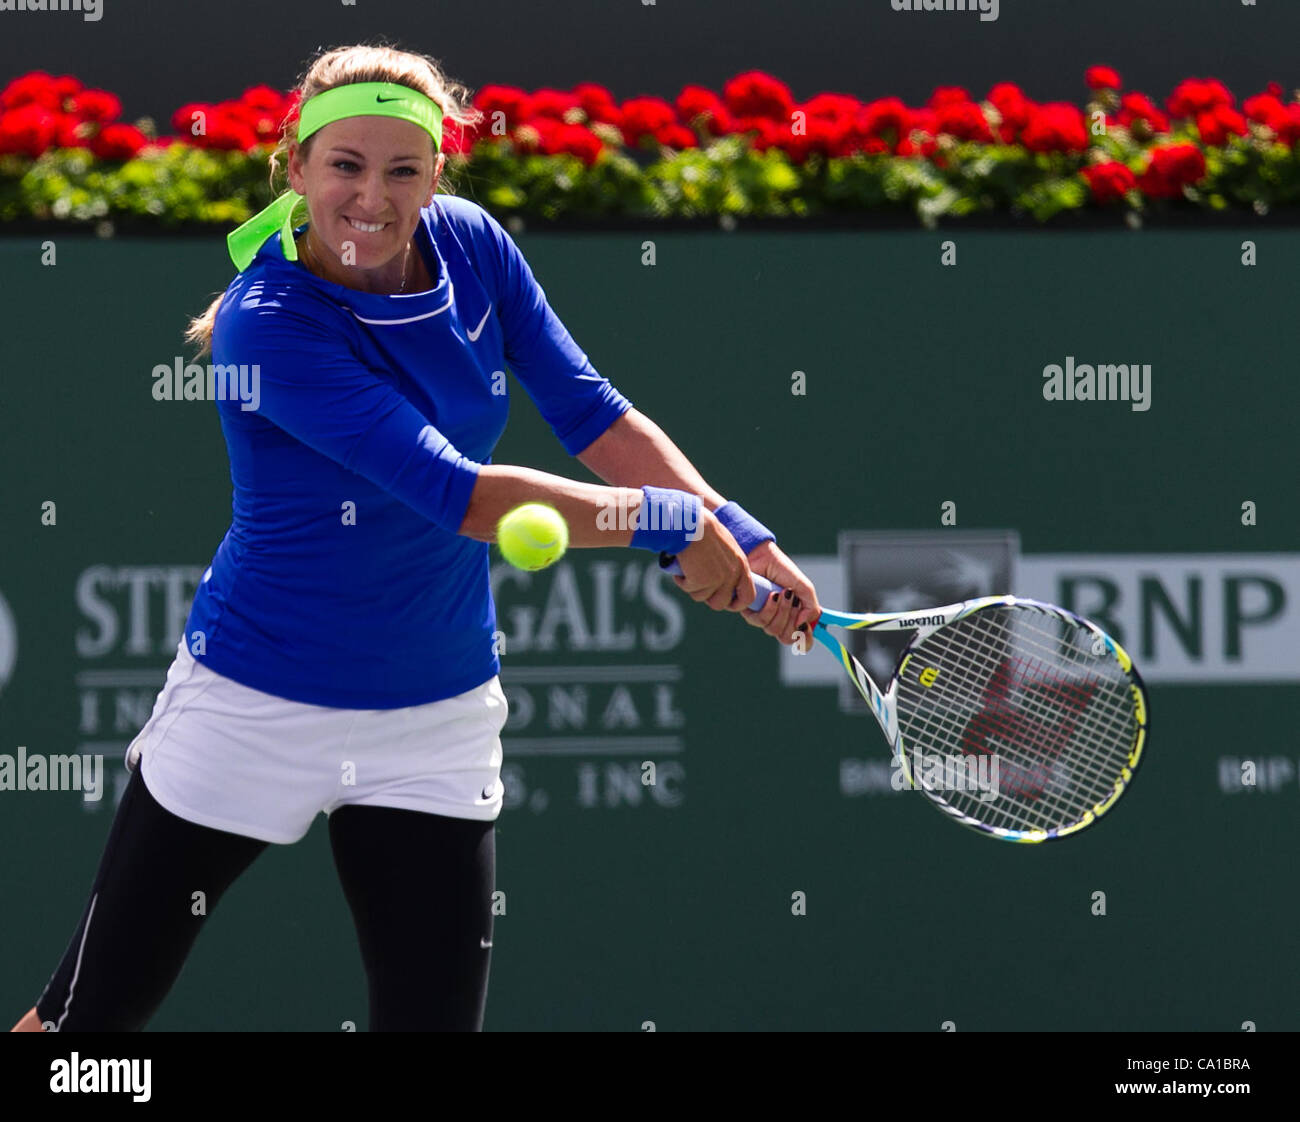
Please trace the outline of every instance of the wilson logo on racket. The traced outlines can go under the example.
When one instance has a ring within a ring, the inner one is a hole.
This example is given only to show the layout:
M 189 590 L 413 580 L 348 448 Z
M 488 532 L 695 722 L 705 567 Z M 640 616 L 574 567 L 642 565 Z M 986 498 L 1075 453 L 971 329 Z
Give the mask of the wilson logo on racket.
M 919 678 L 920 684 L 928 689 L 933 686 L 939 675 L 939 669 L 932 667 L 928 667 L 920 673 Z
M 1062 793 L 1070 781 L 1070 769 L 1058 763 L 1062 753 L 1072 749 L 1077 725 L 1096 691 L 1095 683 L 1079 686 L 1063 681 L 1044 681 L 1032 664 L 1003 659 L 984 691 L 982 708 L 968 724 L 961 746 L 967 754 L 992 753 L 1008 743 L 1032 746 L 1033 762 L 1003 764 L 1002 789 L 1033 802 L 1051 792 Z

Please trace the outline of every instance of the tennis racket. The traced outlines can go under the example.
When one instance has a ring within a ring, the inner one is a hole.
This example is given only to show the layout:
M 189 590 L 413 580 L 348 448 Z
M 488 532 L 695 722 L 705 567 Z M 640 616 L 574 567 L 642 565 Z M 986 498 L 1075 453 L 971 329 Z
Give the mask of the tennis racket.
M 906 787 L 918 789 L 957 822 L 1004 841 L 1036 843 L 1068 836 L 1100 819 L 1126 790 L 1140 761 L 1148 729 L 1149 707 L 1142 679 L 1125 650 L 1093 623 L 1055 605 L 1005 595 L 901 613 L 853 614 L 823 609 L 812 634 L 833 655 L 872 711 L 889 741 Z M 831 626 L 846 630 L 914 631 L 883 691 L 846 647 L 827 630 Z M 777 586 L 752 573 L 756 594 L 750 609 L 758 611 Z M 679 576 L 682 570 L 674 558 L 661 554 L 660 567 Z

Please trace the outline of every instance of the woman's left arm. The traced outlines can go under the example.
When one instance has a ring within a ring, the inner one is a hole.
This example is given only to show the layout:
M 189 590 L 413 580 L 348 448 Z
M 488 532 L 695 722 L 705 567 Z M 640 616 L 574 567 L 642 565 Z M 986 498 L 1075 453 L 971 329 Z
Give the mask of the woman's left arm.
M 728 501 L 712 488 L 680 449 L 654 421 L 633 407 L 624 413 L 577 456 L 580 462 L 606 483 L 615 486 L 639 487 L 645 485 L 674 488 L 698 494 L 711 512 Z M 741 613 L 748 622 L 788 645 L 796 643 L 795 631 L 806 631 L 817 619 L 821 610 L 812 583 L 771 540 L 756 545 L 747 556 L 751 570 L 789 590 L 787 596 L 768 601 L 758 613 L 747 610 Z M 675 577 L 681 587 L 685 578 Z

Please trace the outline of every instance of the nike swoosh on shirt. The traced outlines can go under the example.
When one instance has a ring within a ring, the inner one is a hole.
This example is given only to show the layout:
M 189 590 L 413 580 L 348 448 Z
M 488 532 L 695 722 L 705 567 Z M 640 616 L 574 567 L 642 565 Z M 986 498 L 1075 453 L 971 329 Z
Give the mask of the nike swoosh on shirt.
M 491 312 L 492 307 L 489 303 L 489 308 L 485 313 L 477 328 L 471 331 L 467 330 L 467 335 L 470 342 L 475 342 L 481 333 Z

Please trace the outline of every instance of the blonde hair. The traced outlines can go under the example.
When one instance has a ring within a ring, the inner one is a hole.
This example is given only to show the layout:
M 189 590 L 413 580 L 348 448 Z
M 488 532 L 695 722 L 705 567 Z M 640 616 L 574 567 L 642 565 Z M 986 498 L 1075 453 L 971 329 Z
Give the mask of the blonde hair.
M 323 92 L 344 85 L 365 82 L 390 82 L 418 90 L 439 105 L 443 112 L 444 134 L 448 120 L 463 126 L 473 126 L 481 121 L 483 114 L 470 105 L 468 88 L 448 78 L 433 57 L 382 45 L 358 44 L 329 50 L 319 55 L 310 63 L 297 89 L 301 103 Z M 214 321 L 224 295 L 223 290 L 202 314 L 191 319 L 185 333 L 185 341 L 198 347 L 196 359 L 210 353 Z M 287 185 L 287 162 L 293 130 L 285 129 L 269 159 L 271 188 L 277 196 Z M 303 160 L 307 158 L 314 135 L 300 145 Z M 439 178 L 438 191 L 443 192 L 446 167 Z

